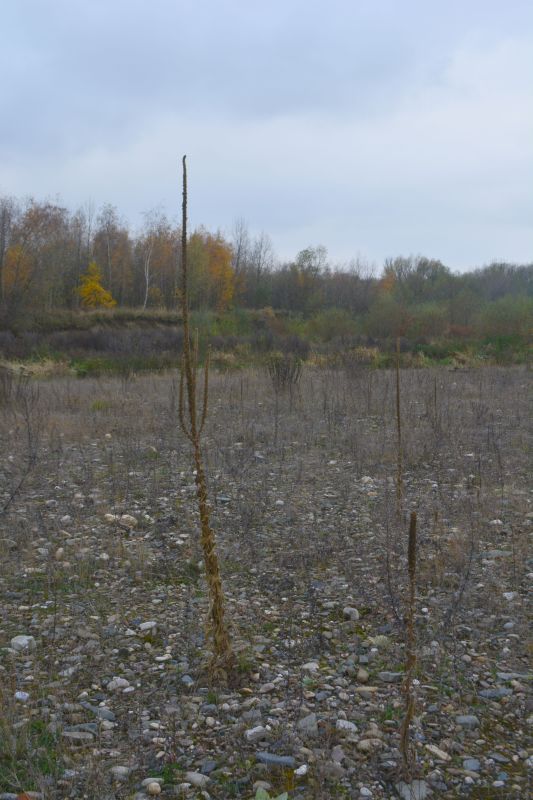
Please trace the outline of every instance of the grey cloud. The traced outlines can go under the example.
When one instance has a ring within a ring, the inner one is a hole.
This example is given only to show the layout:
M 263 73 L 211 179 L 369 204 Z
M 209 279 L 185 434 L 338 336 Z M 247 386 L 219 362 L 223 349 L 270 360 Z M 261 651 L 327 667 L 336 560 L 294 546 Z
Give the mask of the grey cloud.
M 487 1 L 435 3 L 407 1 L 259 2 L 80 0 L 18 0 L 5 10 L 0 70 L 9 77 L 0 87 L 3 122 L 0 128 L 0 191 L 62 196 L 70 204 L 112 201 L 135 223 L 141 212 L 162 202 L 171 210 L 179 205 L 177 158 L 183 151 L 190 154 L 192 221 L 229 229 L 235 216 L 245 216 L 255 230 L 268 230 L 283 257 L 309 244 L 323 242 L 335 257 L 348 258 L 359 250 L 373 260 L 395 253 L 423 250 L 459 267 L 495 256 L 520 259 L 532 250 L 530 229 L 533 116 L 528 105 L 533 74 L 531 55 L 533 13 L 528 3 Z

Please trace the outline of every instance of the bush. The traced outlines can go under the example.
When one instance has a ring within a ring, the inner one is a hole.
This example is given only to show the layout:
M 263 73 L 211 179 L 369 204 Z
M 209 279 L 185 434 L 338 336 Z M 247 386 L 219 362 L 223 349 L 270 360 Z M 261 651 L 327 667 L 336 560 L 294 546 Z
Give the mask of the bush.
M 521 296 L 507 296 L 487 305 L 480 313 L 477 320 L 477 326 L 481 336 L 490 337 L 526 336 L 532 331 L 533 307 L 533 298 Z
M 356 322 L 348 312 L 344 310 L 335 308 L 331 308 L 316 314 L 311 318 L 307 324 L 307 333 L 313 339 L 318 339 L 325 342 L 328 342 L 334 339 L 342 339 L 352 336 L 356 331 Z

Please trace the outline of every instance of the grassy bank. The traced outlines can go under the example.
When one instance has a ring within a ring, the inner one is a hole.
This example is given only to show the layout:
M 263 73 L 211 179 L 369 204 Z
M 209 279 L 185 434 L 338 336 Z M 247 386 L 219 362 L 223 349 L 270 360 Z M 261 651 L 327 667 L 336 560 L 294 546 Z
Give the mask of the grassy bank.
M 183 341 L 180 317 L 177 313 L 164 310 L 117 309 L 85 313 L 65 312 L 28 316 L 16 326 L 0 330 L 0 357 L 5 364 L 17 363 L 36 370 L 45 363 L 57 371 L 66 370 L 80 377 L 171 369 L 179 365 Z M 395 361 L 395 339 L 391 337 L 376 337 L 365 334 L 357 320 L 331 316 L 325 320 L 323 313 L 310 318 L 271 310 L 249 311 L 239 309 L 225 314 L 210 312 L 193 312 L 193 326 L 198 332 L 201 356 L 209 343 L 215 368 L 236 369 L 264 363 L 275 352 L 319 365 L 355 368 L 364 365 L 376 368 L 390 367 Z M 507 365 L 528 363 L 531 356 L 531 342 L 529 337 L 517 333 L 488 335 L 452 335 L 448 332 L 438 336 L 401 337 L 401 356 L 404 366 L 421 367 L 437 365 L 455 367 L 493 364 Z

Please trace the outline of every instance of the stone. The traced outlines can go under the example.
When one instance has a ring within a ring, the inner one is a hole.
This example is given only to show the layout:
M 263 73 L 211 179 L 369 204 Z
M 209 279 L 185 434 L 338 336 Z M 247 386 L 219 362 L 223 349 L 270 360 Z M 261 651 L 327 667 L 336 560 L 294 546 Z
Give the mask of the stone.
M 87 702 L 81 702 L 80 705 L 87 710 L 91 711 L 94 715 L 103 720 L 114 722 L 116 718 L 115 714 L 109 709 L 105 707 L 95 706 Z
M 357 733 L 357 727 L 354 723 L 347 720 L 341 719 L 337 719 L 336 724 L 336 729 L 344 733 Z
M 479 727 L 480 723 L 478 718 L 474 715 L 458 715 L 455 719 L 457 724 L 463 727 L 468 728 L 472 728 Z
M 463 761 L 463 769 L 473 772 L 478 772 L 481 767 L 480 761 L 475 758 L 465 758 Z
M 150 621 L 144 622 L 139 625 L 139 630 L 142 632 L 148 632 L 154 630 L 157 626 L 157 622 L 152 620 Z
M 382 682 L 389 683 L 400 683 L 405 675 L 401 672 L 394 672 L 384 671 L 378 673 L 378 677 Z
M 430 788 L 426 782 L 422 780 L 415 780 L 408 784 L 403 781 L 395 785 L 396 790 L 401 800 L 425 800 L 428 796 L 430 792 Z
M 245 731 L 244 736 L 249 743 L 253 743 L 259 741 L 264 738 L 268 732 L 264 727 L 260 725 Z
M 93 734 L 87 731 L 74 730 L 62 731 L 62 736 L 67 739 L 74 744 L 88 744 L 94 741 L 94 737 Z
M 124 525 L 131 528 L 135 527 L 139 524 L 136 518 L 129 514 L 123 514 L 120 518 L 120 524 Z
M 268 793 L 272 788 L 271 784 L 267 781 L 261 780 L 256 780 L 253 785 L 253 789 L 254 795 L 261 789 Z
M 130 776 L 131 770 L 128 766 L 117 765 L 110 768 L 110 772 L 114 780 L 119 781 L 124 781 Z
M 505 687 L 496 687 L 494 688 L 481 690 L 478 694 L 482 697 L 486 699 L 498 700 L 504 697 L 512 695 L 513 693 L 512 689 Z
M 256 753 L 256 757 L 258 761 L 269 766 L 277 766 L 294 767 L 296 762 L 294 757 L 290 756 L 281 756 L 264 751 Z
M 363 699 L 371 699 L 374 694 L 378 692 L 378 688 L 370 686 L 359 686 L 355 688 L 356 693 L 360 695 Z
M 381 739 L 375 738 L 369 738 L 367 739 L 361 739 L 357 744 L 357 751 L 368 754 L 374 752 L 384 746 Z
M 355 607 L 347 606 L 343 608 L 343 615 L 346 620 L 357 621 L 360 617 L 359 611 Z
M 131 685 L 128 680 L 121 677 L 114 677 L 107 685 L 107 689 L 110 691 L 117 691 L 127 688 Z
M 25 652 L 30 651 L 35 649 L 36 645 L 36 641 L 34 637 L 30 635 L 17 635 L 11 639 L 10 644 L 12 649 L 18 652 Z
M 333 762 L 341 764 L 345 757 L 344 749 L 340 745 L 336 745 L 332 750 L 331 755 Z
M 319 665 L 318 663 L 314 661 L 310 661 L 303 665 L 302 665 L 301 669 L 304 671 L 311 673 L 315 673 L 319 671 Z
M 208 776 L 198 772 L 190 771 L 186 772 L 184 777 L 186 782 L 197 788 L 203 789 L 207 786 L 211 779 Z
M 446 752 L 435 745 L 431 744 L 427 744 L 425 747 L 427 751 L 441 761 L 451 761 L 451 756 Z
M 300 732 L 308 736 L 312 737 L 316 737 L 318 734 L 318 723 L 316 713 L 312 713 L 299 720 L 297 727 Z
M 146 788 L 149 795 L 157 795 L 161 794 L 161 787 L 159 783 L 155 781 L 151 781 Z

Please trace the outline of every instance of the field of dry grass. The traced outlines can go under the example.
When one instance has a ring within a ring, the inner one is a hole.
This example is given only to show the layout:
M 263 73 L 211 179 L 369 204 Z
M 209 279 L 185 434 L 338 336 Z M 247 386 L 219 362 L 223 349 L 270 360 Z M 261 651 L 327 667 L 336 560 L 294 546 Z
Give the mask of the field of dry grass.
M 526 369 L 402 370 L 403 505 L 397 509 L 397 453 L 394 373 L 351 365 L 333 370 L 307 367 L 290 391 L 275 387 L 266 369 L 213 374 L 204 452 L 229 618 L 239 667 L 234 686 L 208 686 L 204 669 L 206 597 L 189 445 L 177 423 L 178 380 L 175 374 L 77 380 L 69 377 L 27 381 L 4 374 L 0 383 L 0 607 L 0 798 L 35 792 L 42 798 L 143 798 L 159 792 L 164 797 L 252 798 L 260 787 L 295 798 L 393 798 L 402 793 L 399 732 L 403 711 L 407 530 L 410 511 L 418 513 L 417 654 L 416 710 L 411 732 L 419 797 L 526 798 L 532 766 L 530 673 L 531 647 L 527 629 L 533 563 L 528 545 L 533 519 L 530 485 L 530 374 Z

